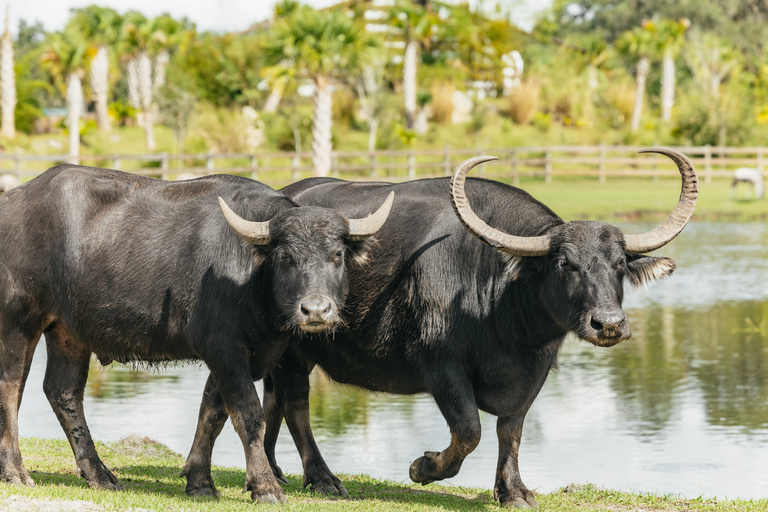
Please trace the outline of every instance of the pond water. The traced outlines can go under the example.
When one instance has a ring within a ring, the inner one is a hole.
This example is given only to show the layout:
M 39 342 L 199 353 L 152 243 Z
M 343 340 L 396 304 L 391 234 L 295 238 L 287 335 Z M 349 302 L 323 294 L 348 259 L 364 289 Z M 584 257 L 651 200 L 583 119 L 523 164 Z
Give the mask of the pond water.
M 670 279 L 650 285 L 647 290 L 628 290 L 625 304 L 633 329 L 633 338 L 611 349 L 597 348 L 578 340 L 569 340 L 562 351 L 559 370 L 552 373 L 527 417 L 520 454 L 522 479 L 531 488 L 545 493 L 571 483 L 593 483 L 609 488 L 695 497 L 768 498 L 768 228 L 765 224 L 691 223 L 680 237 L 659 252 L 676 259 L 679 268 Z M 313 430 L 330 468 L 339 473 L 364 473 L 397 481 L 408 481 L 408 465 L 426 450 L 441 450 L 451 439 L 445 422 L 429 396 L 400 397 L 375 394 L 335 384 L 314 373 L 311 406 Z M 138 371 L 117 365 L 101 371 L 93 362 L 84 405 L 94 439 L 104 441 L 117 440 L 132 434 L 152 437 L 185 455 L 190 448 L 207 371 L 202 365 Z M 41 390 L 46 354 L 42 342 L 36 354 L 20 413 L 21 437 L 65 438 Z M 489 488 L 493 485 L 497 455 L 495 417 L 482 414 L 483 440 L 449 484 Z M 242 446 L 229 421 L 215 447 L 214 464 L 245 467 Z M 285 426 L 278 445 L 278 460 L 285 472 L 301 473 L 301 463 Z M 639 232 L 647 226 L 622 226 L 629 232 Z

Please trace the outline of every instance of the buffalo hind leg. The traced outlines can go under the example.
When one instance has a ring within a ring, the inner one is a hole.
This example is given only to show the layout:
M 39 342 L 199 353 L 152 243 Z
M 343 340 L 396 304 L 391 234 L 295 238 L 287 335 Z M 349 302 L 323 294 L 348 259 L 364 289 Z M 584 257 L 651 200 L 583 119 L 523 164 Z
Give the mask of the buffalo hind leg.
M 7 483 L 34 486 L 34 483 L 23 463 L 18 440 L 18 413 L 26 380 L 37 343 L 42 333 L 37 332 L 30 336 L 26 336 L 17 329 L 13 328 L 3 333 L 0 343 L 0 481 Z
M 331 471 L 324 460 L 316 443 L 311 429 L 309 407 L 309 376 L 312 368 L 287 352 L 270 374 L 274 384 L 272 388 L 274 395 L 269 401 L 281 410 L 301 458 L 304 471 L 304 488 L 311 485 L 312 491 L 337 496 L 347 496 L 348 492 L 339 479 Z M 271 429 L 276 423 L 267 422 L 267 438 L 275 442 L 280 423 L 274 433 Z
M 209 376 L 206 383 L 200 408 L 197 427 L 192 447 L 188 456 L 181 476 L 187 478 L 186 493 L 191 496 L 219 496 L 211 475 L 211 462 L 213 446 L 228 418 L 225 406 L 218 389 L 212 376 Z
M 494 498 L 499 501 L 502 506 L 509 507 L 536 508 L 538 505 L 531 491 L 526 488 L 521 478 L 518 466 L 518 456 L 523 427 L 525 412 L 497 419 L 497 432 L 499 444 L 499 455 L 494 492 Z
M 434 398 L 448 424 L 451 434 L 451 442 L 448 448 L 440 452 L 426 452 L 412 463 L 409 470 L 410 478 L 415 482 L 425 485 L 435 481 L 455 476 L 459 471 L 464 459 L 475 449 L 479 442 L 481 434 L 481 427 L 478 410 L 471 385 L 464 376 L 455 372 L 446 371 L 442 373 L 439 379 L 430 386 Z
M 272 472 L 264 450 L 265 418 L 248 363 L 249 358 L 243 347 L 240 354 L 224 350 L 213 353 L 204 359 L 209 368 L 235 430 L 243 443 L 246 461 L 246 490 L 251 491 L 251 500 L 268 503 L 286 502 L 287 498 Z M 219 347 L 226 344 L 210 344 Z
M 287 485 L 288 482 L 276 461 L 275 451 L 280 429 L 282 425 L 283 415 L 281 408 L 277 401 L 274 389 L 273 381 L 271 375 L 264 378 L 264 389 L 263 406 L 265 417 L 265 440 L 264 442 L 265 452 L 271 468 L 275 477 L 281 485 Z
M 86 421 L 83 406 L 83 399 L 90 361 L 90 351 L 85 347 L 74 342 L 61 327 L 46 332 L 46 341 L 48 358 L 43 386 L 45 394 L 65 433 L 73 451 L 80 474 L 86 481 L 89 487 L 113 490 L 122 490 L 122 486 L 114 475 L 99 458 Z

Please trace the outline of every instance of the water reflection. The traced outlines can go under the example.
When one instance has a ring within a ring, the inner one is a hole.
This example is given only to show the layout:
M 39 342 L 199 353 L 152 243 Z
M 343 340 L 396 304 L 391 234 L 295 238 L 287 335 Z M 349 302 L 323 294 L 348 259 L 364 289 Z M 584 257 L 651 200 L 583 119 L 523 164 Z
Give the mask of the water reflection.
M 768 457 L 768 229 L 761 224 L 691 224 L 676 242 L 659 252 L 677 259 L 680 268 L 671 279 L 651 285 L 648 290 L 628 291 L 625 303 L 634 331 L 633 339 L 610 349 L 601 349 L 577 340 L 569 340 L 562 351 L 559 370 L 552 374 L 527 418 L 520 461 L 525 483 L 546 492 L 571 482 L 589 482 L 629 490 L 725 497 L 767 497 Z M 425 450 L 441 449 L 449 443 L 449 432 L 434 402 L 427 396 L 396 397 L 340 386 L 315 373 L 310 401 L 313 429 L 330 467 L 337 472 L 361 472 L 396 480 L 407 480 L 407 465 Z M 185 455 L 191 444 L 199 401 L 208 371 L 199 365 L 142 371 L 116 366 L 102 371 L 95 361 L 89 376 L 86 411 L 95 439 L 114 440 L 135 433 L 156 438 Z M 36 356 L 21 411 L 21 436 L 64 437 L 40 389 L 45 361 L 43 349 Z M 477 450 L 467 460 L 453 484 L 491 487 L 497 458 L 494 416 L 482 415 L 484 436 Z M 228 423 L 217 445 L 214 463 L 244 467 L 241 442 Z M 278 446 L 278 458 L 285 471 L 300 472 L 301 464 L 285 427 Z M 644 226 L 626 227 L 627 232 L 640 232 Z

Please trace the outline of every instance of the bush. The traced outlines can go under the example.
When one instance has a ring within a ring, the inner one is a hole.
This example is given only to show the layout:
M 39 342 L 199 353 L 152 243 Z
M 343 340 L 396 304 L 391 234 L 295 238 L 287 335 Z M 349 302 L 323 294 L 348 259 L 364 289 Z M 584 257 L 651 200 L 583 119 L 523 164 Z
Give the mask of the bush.
M 521 125 L 528 125 L 531 121 L 538 109 L 540 89 L 539 84 L 532 80 L 526 80 L 511 92 L 508 98 L 509 112 L 511 117 L 516 124 Z
M 441 82 L 434 84 L 431 91 L 432 95 L 432 117 L 434 121 L 440 124 L 450 124 L 454 106 L 453 101 L 453 97 L 455 90 L 455 86 L 449 82 Z

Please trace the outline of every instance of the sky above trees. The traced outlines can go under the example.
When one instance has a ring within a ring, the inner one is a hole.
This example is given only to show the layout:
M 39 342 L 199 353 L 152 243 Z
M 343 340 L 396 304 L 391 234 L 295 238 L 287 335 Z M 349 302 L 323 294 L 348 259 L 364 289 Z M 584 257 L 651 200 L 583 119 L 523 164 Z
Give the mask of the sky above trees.
M 186 17 L 196 24 L 198 30 L 208 30 L 222 32 L 244 30 L 253 23 L 270 18 L 275 0 L 221 0 L 201 2 L 192 2 L 185 0 L 38 0 L 32 1 L 12 0 L 10 4 L 10 26 L 15 37 L 19 19 L 24 19 L 28 24 L 39 20 L 47 31 L 61 30 L 69 18 L 70 9 L 94 4 L 114 8 L 121 12 L 131 9 L 138 10 L 150 18 L 166 12 L 176 18 Z M 499 4 L 512 12 L 515 24 L 525 29 L 531 28 L 536 13 L 551 5 L 551 0 L 498 0 Z M 302 0 L 302 3 L 318 8 L 336 4 L 339 0 Z M 498 3 L 493 0 L 474 0 L 489 10 Z

